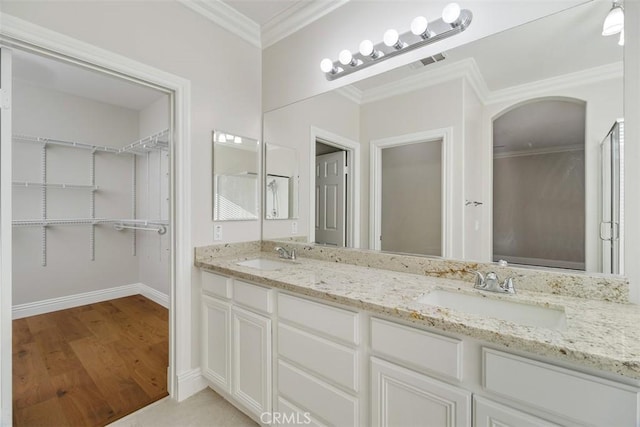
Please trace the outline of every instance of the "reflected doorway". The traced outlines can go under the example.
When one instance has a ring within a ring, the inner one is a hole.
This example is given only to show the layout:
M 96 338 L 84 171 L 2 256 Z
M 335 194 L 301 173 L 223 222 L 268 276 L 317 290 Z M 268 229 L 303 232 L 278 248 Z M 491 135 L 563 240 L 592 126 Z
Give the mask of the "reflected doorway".
M 341 148 L 324 143 L 316 139 L 315 188 L 315 242 L 321 244 L 340 247 L 346 247 L 347 225 L 347 205 L 348 171 L 347 151 Z
M 509 110 L 493 121 L 493 262 L 502 259 L 515 264 L 585 270 L 586 209 L 585 186 L 585 149 L 586 103 L 579 100 L 565 98 L 532 100 Z

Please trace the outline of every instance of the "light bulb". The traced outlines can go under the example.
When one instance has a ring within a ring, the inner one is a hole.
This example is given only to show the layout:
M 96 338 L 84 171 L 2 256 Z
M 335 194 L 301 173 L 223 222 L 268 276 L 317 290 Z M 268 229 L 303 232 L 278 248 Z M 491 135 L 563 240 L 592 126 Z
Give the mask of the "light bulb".
M 399 40 L 399 35 L 397 31 L 393 29 L 389 29 L 384 33 L 383 40 L 385 45 L 389 47 L 394 47 L 398 49 L 402 48 L 402 44 Z
M 614 2 L 612 8 L 609 12 L 604 21 L 602 35 L 605 36 L 613 35 L 621 32 L 624 26 L 624 12 L 622 8 L 618 3 Z
M 618 43 L 619 46 L 624 46 L 625 41 L 624 38 L 624 29 L 623 27 L 620 33 L 620 37 Z
M 425 35 L 429 35 L 427 34 L 426 34 L 428 26 L 428 21 L 425 17 L 421 16 L 417 16 L 419 17 L 414 18 L 412 22 L 411 23 L 411 32 L 415 35 L 420 36 Z
M 443 9 L 442 16 L 443 21 L 448 24 L 453 24 L 459 19 L 461 11 L 460 6 L 456 3 L 450 3 Z
M 370 56 L 372 55 L 374 51 L 374 47 L 373 43 L 369 40 L 364 40 L 360 43 L 359 48 L 359 53 L 364 56 Z
M 320 66 L 321 70 L 325 73 L 335 72 L 335 70 L 332 59 L 327 58 L 325 58 L 321 61 Z
M 237 144 L 241 144 L 242 142 L 242 138 L 238 136 L 235 136 L 233 142 Z
M 341 64 L 346 66 L 347 65 L 354 65 L 353 57 L 351 52 L 349 50 L 345 49 L 340 52 L 338 57 Z

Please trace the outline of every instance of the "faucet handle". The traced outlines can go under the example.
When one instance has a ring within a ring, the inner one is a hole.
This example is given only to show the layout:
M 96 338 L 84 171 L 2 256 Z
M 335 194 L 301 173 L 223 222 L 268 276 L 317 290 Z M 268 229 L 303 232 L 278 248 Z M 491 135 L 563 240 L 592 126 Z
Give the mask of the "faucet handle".
M 474 288 L 483 289 L 485 285 L 485 279 L 483 275 L 478 271 L 473 271 L 473 272 L 475 275 L 475 281 Z
M 516 292 L 513 279 L 514 278 L 510 277 L 506 279 L 502 285 L 502 289 L 503 288 L 505 292 L 515 294 Z

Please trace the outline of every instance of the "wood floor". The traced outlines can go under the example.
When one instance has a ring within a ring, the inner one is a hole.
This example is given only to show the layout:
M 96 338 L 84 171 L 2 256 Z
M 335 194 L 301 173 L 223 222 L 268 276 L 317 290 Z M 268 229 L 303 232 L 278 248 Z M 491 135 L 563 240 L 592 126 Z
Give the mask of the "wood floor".
M 141 295 L 137 295 L 21 319 L 13 320 L 13 426 L 103 426 L 167 395 L 168 337 L 168 310 Z

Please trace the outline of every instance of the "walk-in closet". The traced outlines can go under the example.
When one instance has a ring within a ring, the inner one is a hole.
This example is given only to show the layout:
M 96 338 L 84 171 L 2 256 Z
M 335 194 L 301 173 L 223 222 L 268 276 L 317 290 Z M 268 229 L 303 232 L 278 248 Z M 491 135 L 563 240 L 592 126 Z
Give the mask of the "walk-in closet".
M 155 87 L 57 58 L 16 49 L 13 53 L 12 74 L 12 150 L 13 279 L 12 284 L 13 328 L 13 425 L 105 425 L 167 395 L 168 339 L 171 246 L 170 201 L 171 94 Z

